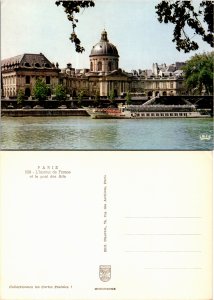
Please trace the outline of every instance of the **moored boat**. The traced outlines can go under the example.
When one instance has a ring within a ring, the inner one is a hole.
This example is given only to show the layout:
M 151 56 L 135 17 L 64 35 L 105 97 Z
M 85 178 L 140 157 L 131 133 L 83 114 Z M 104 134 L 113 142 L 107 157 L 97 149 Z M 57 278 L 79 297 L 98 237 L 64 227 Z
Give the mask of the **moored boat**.
M 125 114 L 124 113 L 120 108 L 90 108 L 86 107 L 84 108 L 90 116 L 94 119 L 103 119 L 108 118 L 106 119 L 117 118 L 126 118 Z
M 94 119 L 110 119 L 114 118 L 121 119 L 137 119 L 158 118 L 197 118 L 210 117 L 209 111 L 197 110 L 195 105 L 119 105 L 118 108 L 85 108 L 88 114 Z

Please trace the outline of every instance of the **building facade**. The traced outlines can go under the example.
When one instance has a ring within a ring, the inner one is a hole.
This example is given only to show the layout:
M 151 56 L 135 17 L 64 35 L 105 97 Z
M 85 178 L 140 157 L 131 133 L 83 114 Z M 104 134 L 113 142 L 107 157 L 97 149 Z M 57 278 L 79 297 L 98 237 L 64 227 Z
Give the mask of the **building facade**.
M 51 63 L 42 53 L 38 54 L 25 54 L 17 56 L 7 59 L 1 61 L 2 92 L 2 95 L 7 98 L 12 97 L 16 97 L 19 90 L 23 91 L 26 97 L 29 97 L 33 95 L 33 89 L 37 78 L 42 78 L 50 88 L 50 93 L 58 83 L 60 69 L 56 66 Z
M 68 66 L 72 64 L 68 64 L 66 69 L 62 70 L 60 74 L 60 82 L 66 87 L 69 94 L 73 96 L 77 95 L 80 91 L 80 90 L 84 92 L 84 95 L 91 97 L 99 96 L 102 97 L 108 97 L 112 92 L 117 97 L 131 89 L 132 74 L 129 74 L 123 71 L 119 67 L 119 55 L 116 46 L 109 42 L 106 30 L 101 33 L 101 38 L 99 42 L 93 46 L 90 54 L 89 59 L 90 69 L 77 70 L 70 68 L 70 70 Z
M 185 94 L 181 67 L 185 63 L 178 63 L 168 66 L 165 64 L 159 65 L 155 62 L 152 66 L 152 70 L 143 70 L 133 71 L 130 73 L 123 71 L 119 68 L 119 54 L 116 46 L 109 42 L 107 32 L 104 30 L 101 34 L 100 41 L 93 46 L 89 58 L 89 68 L 79 70 L 72 67 L 71 63 L 68 63 L 66 68 L 60 70 L 58 64 L 55 65 L 48 60 L 42 53 L 38 54 L 25 54 L 7 59 L 1 61 L 2 79 L 2 93 L 4 97 L 16 97 L 21 88 L 27 98 L 33 96 L 33 89 L 37 78 L 42 78 L 46 84 L 50 87 L 50 94 L 54 95 L 54 90 L 57 84 L 63 84 L 69 97 L 76 97 L 81 92 L 87 97 L 93 98 L 96 97 L 106 98 L 113 93 L 116 98 L 128 92 L 149 97 L 154 97 L 158 95 L 163 96 L 181 95 Z
M 184 83 L 183 72 L 181 68 L 185 64 L 177 62 L 177 63 L 167 66 L 165 64 L 159 65 L 156 63 L 152 65 L 152 70 L 142 70 L 138 71 L 134 70 L 132 71 L 133 75 L 132 84 L 132 91 L 138 93 L 142 93 L 146 96 L 150 97 L 154 97 L 158 95 L 163 96 L 175 96 L 182 95 L 186 94 Z

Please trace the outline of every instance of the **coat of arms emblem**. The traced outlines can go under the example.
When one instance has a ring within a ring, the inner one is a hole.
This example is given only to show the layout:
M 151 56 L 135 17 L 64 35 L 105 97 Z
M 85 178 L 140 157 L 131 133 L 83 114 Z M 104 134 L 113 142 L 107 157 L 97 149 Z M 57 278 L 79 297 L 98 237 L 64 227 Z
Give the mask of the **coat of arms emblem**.
M 110 280 L 111 278 L 111 266 L 109 265 L 100 265 L 99 268 L 99 277 L 101 281 L 106 282 Z

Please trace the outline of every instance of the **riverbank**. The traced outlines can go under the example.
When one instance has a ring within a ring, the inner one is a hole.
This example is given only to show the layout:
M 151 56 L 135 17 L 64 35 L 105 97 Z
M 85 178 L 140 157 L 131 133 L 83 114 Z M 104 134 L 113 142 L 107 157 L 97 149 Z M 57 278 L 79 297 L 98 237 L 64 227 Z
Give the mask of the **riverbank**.
M 24 117 L 31 116 L 36 117 L 36 116 L 40 117 L 44 116 L 48 117 L 49 116 L 89 116 L 85 109 L 2 109 L 1 112 L 1 116 L 18 117 Z

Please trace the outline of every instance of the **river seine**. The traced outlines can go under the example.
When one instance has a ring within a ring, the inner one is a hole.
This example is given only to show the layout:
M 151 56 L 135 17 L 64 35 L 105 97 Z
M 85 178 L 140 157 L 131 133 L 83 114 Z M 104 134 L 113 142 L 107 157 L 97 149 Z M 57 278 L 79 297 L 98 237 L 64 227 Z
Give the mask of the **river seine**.
M 1 122 L 1 149 L 4 150 L 97 150 L 213 150 L 213 118 L 197 119 L 133 119 L 129 120 L 125 119 L 109 119 L 95 120 L 88 117 L 2 117 Z

